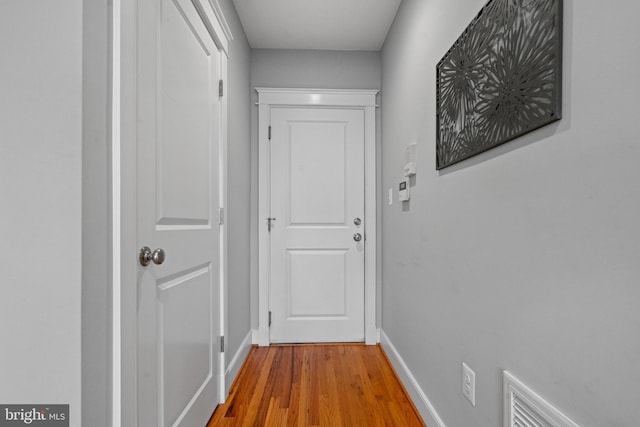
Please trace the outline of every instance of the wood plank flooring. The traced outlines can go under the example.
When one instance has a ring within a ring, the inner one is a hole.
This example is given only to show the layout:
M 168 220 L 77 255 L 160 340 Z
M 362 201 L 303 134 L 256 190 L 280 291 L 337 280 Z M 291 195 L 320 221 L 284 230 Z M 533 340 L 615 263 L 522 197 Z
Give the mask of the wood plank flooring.
M 222 426 L 283 426 L 373 427 L 378 426 L 425 426 L 380 346 L 366 346 L 362 344 L 317 344 L 313 345 L 282 345 L 252 348 L 232 387 L 226 403 L 217 407 L 207 427 Z

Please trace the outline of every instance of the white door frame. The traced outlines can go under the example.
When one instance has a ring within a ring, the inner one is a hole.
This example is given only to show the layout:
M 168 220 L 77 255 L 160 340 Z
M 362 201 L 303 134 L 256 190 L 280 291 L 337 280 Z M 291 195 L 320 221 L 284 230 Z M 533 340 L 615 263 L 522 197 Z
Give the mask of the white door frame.
M 109 24 L 111 29 L 109 66 L 110 70 L 110 118 L 109 187 L 110 265 L 109 353 L 109 402 L 110 422 L 112 426 L 137 426 L 137 386 L 136 382 L 137 346 L 137 264 L 137 209 L 136 204 L 137 172 L 137 84 L 136 79 L 137 1 L 113 0 Z M 221 77 L 226 85 L 229 42 L 234 39 L 217 0 L 192 0 L 221 54 Z M 220 231 L 220 336 L 227 336 L 227 230 L 224 224 Z M 222 99 L 220 127 L 220 207 L 224 209 L 227 205 L 227 88 Z M 218 370 L 219 395 L 224 402 L 228 388 L 225 384 L 225 357 L 221 352 Z
M 269 330 L 270 254 L 270 239 L 266 220 L 269 216 L 270 198 L 270 150 L 269 137 L 270 115 L 272 107 L 294 107 L 343 108 L 364 110 L 365 120 L 365 276 L 365 344 L 370 345 L 377 344 L 376 315 L 376 230 L 377 207 L 376 198 L 376 147 L 375 100 L 378 90 L 310 89 L 258 88 L 259 124 L 259 190 L 259 218 L 258 237 L 259 257 L 258 264 L 259 311 L 258 342 L 259 346 L 268 346 L 270 342 Z

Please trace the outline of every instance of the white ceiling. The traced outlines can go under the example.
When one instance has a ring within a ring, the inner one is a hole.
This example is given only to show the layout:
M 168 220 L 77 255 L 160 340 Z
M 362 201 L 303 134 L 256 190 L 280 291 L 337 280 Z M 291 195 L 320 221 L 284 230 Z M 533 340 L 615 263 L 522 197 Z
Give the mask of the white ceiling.
M 233 0 L 251 47 L 256 48 L 289 49 L 350 50 L 380 50 L 395 16 L 401 0 Z

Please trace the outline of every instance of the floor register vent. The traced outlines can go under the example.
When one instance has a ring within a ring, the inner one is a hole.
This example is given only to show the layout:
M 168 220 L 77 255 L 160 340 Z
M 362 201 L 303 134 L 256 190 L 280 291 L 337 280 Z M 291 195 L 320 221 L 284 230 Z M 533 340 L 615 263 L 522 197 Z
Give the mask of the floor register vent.
M 509 373 L 504 370 L 504 427 L 579 427 L 578 425 Z

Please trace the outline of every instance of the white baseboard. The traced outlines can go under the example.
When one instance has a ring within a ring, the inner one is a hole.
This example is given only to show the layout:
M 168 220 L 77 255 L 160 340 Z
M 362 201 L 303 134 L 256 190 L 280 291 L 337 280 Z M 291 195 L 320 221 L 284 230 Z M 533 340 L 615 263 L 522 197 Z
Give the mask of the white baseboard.
M 231 386 L 244 362 L 251 347 L 252 343 L 252 333 L 250 330 L 231 360 L 225 372 L 225 395 L 223 400 L 225 400 L 229 393 Z
M 397 373 L 423 419 L 428 427 L 446 427 L 444 423 L 440 417 L 404 361 L 384 331 L 380 332 L 381 338 L 380 342 L 393 367 Z

